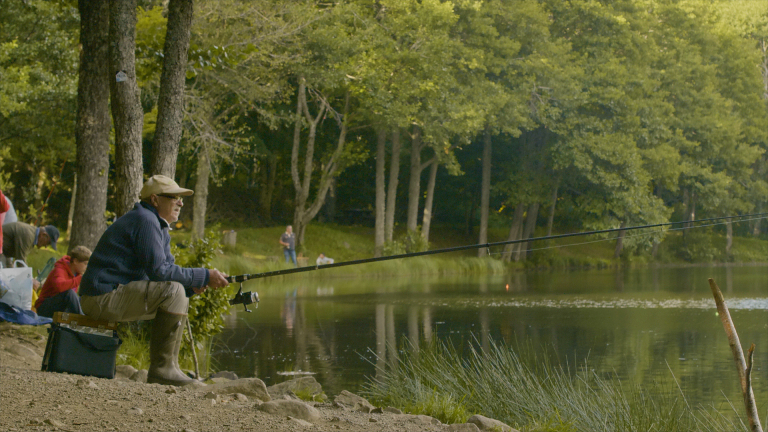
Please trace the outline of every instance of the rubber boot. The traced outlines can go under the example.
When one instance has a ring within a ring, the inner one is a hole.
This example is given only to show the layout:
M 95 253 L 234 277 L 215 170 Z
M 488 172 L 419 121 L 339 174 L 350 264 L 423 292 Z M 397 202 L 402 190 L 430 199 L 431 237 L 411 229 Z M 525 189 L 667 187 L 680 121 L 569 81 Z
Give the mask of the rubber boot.
M 153 322 L 150 343 L 150 366 L 148 372 L 147 382 L 168 385 L 182 386 L 196 381 L 186 375 L 178 368 L 178 356 L 183 329 L 183 323 L 186 315 L 172 314 L 162 310 L 158 310 Z

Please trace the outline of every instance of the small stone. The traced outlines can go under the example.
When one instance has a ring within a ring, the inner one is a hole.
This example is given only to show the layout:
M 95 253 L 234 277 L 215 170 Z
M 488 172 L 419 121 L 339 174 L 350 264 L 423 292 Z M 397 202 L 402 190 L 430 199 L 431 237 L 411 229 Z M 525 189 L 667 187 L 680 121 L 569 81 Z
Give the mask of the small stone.
M 233 372 L 229 371 L 219 371 L 210 376 L 210 378 L 225 378 L 229 380 L 237 380 L 238 378 L 237 374 Z
M 293 422 L 297 423 L 299 425 L 308 428 L 315 426 L 313 424 L 307 421 L 289 416 L 288 415 L 288 419 Z
M 239 401 L 243 402 L 247 402 L 248 401 L 248 397 L 245 395 L 240 393 L 236 393 L 235 396 L 235 398 Z
M 184 414 L 180 416 L 180 418 L 187 421 L 191 420 L 191 416 L 187 415 L 188 414 Z
M 46 419 L 44 422 L 44 423 L 55 427 L 62 428 L 64 427 L 64 424 L 61 422 L 55 419 Z
M 142 409 L 138 407 L 135 407 L 128 410 L 128 413 L 134 415 L 143 415 L 143 411 Z
M 384 412 L 382 408 L 380 407 L 378 407 L 371 410 L 370 413 L 377 414 L 382 414 Z
M 379 421 L 375 418 L 371 417 L 370 419 L 369 417 L 369 422 L 374 423 Z
M 403 414 L 403 412 L 399 409 L 392 407 L 385 407 L 383 411 L 388 413 L 397 414 Z
M 336 416 L 332 417 L 330 421 L 333 422 L 339 422 L 341 421 L 340 417 Z
M 175 388 L 171 387 L 172 388 L 168 388 L 165 392 L 167 394 L 176 394 L 177 392 Z
M 363 405 L 356 407 L 355 411 L 365 413 L 371 413 L 372 411 L 371 407 Z
M 195 431 L 189 428 L 184 428 L 182 432 L 193 432 Z
M 211 399 L 210 402 L 211 400 L 211 406 L 215 406 L 217 402 L 215 399 Z
M 212 392 L 209 392 L 204 395 L 205 400 L 206 399 L 218 399 L 218 395 L 216 393 Z

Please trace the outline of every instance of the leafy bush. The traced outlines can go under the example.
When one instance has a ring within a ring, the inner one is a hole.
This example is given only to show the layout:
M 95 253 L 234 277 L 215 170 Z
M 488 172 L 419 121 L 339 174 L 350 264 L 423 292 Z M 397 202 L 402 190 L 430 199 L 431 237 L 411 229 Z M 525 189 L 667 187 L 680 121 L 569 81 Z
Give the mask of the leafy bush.
M 417 252 L 423 252 L 429 250 L 430 246 L 428 241 L 422 236 L 420 229 L 413 231 L 409 231 L 393 241 L 385 243 L 384 248 L 384 254 L 388 256 Z

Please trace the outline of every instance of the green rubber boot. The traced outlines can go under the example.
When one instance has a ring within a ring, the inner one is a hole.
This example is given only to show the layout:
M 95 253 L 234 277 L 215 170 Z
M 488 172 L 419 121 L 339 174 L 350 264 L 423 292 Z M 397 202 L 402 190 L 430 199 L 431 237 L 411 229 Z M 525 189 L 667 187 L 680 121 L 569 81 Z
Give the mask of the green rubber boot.
M 158 310 L 152 326 L 152 332 L 150 342 L 150 366 L 148 372 L 147 382 L 168 385 L 182 386 L 196 381 L 183 373 L 178 367 L 178 357 L 183 331 L 183 325 L 186 315 L 173 314 L 162 310 Z

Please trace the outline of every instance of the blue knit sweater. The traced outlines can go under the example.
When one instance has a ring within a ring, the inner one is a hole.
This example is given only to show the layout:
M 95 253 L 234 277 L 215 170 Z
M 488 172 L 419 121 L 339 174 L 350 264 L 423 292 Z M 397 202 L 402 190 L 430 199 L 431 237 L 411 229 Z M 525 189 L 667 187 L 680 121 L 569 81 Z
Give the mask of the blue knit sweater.
M 168 224 L 160 218 L 155 208 L 145 202 L 139 202 L 132 209 L 114 222 L 103 234 L 91 256 L 81 282 L 79 291 L 80 295 L 96 296 L 108 293 L 115 289 L 121 284 L 142 280 L 161 281 L 176 281 L 184 286 L 188 297 L 193 296 L 192 288 L 207 286 L 209 281 L 209 273 L 207 269 L 199 268 L 182 268 L 174 263 L 174 258 L 170 251 L 170 238 Z

